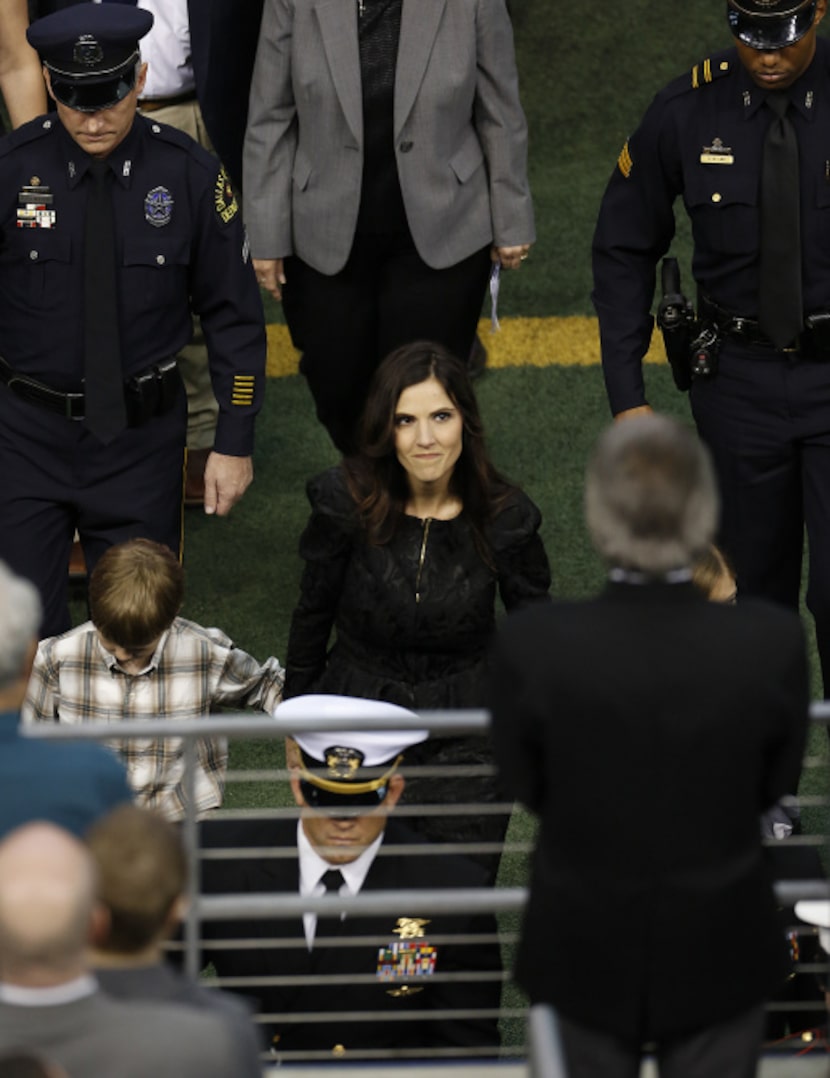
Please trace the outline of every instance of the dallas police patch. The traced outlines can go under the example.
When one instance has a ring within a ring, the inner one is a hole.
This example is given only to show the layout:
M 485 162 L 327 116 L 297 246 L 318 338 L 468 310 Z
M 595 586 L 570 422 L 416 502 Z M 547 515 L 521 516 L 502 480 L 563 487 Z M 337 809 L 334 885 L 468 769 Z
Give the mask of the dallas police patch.
M 162 186 L 158 186 L 149 191 L 145 197 L 144 204 L 145 218 L 153 227 L 163 227 L 171 222 L 174 204 L 174 200 L 168 189 Z
M 215 185 L 215 206 L 216 212 L 223 224 L 228 224 L 233 220 L 239 211 L 238 203 L 232 185 L 223 166 L 217 177 Z

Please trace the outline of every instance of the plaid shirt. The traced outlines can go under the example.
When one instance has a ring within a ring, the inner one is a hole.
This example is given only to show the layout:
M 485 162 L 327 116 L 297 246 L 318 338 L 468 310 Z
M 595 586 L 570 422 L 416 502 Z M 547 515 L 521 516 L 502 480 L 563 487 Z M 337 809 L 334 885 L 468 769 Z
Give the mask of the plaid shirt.
M 178 617 L 161 639 L 146 669 L 136 676 L 125 673 L 112 655 L 103 649 L 91 621 L 40 643 L 26 699 L 21 712 L 23 722 L 52 721 L 68 723 L 200 718 L 220 707 L 255 707 L 271 714 L 281 699 L 285 672 L 273 656 L 262 665 L 245 652 L 234 647 L 231 640 L 217 628 L 206 628 Z M 112 740 L 111 745 L 121 753 L 137 803 L 155 809 L 171 820 L 183 817 L 183 739 Z M 198 739 L 195 784 L 196 807 L 199 812 L 221 805 L 228 758 L 227 739 Z

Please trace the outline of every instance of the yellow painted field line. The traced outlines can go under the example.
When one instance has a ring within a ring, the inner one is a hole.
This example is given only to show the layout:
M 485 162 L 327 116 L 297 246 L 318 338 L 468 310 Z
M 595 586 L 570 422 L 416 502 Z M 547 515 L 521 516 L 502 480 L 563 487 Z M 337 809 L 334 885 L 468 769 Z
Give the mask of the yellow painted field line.
M 480 338 L 489 352 L 488 365 L 492 368 L 519 366 L 588 366 L 599 364 L 599 338 L 596 318 L 574 316 L 557 318 L 503 318 L 499 332 L 492 332 L 489 319 L 482 319 L 479 325 Z M 286 325 L 270 324 L 267 328 L 268 345 L 267 372 L 268 377 L 279 377 L 297 373 L 299 354 L 293 349 Z M 665 355 L 660 334 L 656 332 L 645 362 L 666 363 Z

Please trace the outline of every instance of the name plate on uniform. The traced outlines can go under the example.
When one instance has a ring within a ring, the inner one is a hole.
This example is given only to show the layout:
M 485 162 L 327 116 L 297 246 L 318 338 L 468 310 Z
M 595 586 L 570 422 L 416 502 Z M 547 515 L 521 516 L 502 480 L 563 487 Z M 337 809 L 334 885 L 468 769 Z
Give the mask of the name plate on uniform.
M 731 147 L 725 146 L 720 138 L 715 138 L 710 146 L 703 146 L 700 158 L 700 163 L 710 165 L 733 165 L 735 160 Z

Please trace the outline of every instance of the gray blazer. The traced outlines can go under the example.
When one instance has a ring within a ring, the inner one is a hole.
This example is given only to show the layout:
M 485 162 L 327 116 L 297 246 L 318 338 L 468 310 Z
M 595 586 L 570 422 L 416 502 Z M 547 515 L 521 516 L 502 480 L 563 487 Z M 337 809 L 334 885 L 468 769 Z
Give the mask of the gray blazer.
M 62 1065 L 73 1078 L 237 1078 L 239 1072 L 230 1031 L 207 1014 L 199 1014 L 190 1007 L 115 1001 L 97 991 L 93 995 L 68 1003 L 49 1006 L 24 1006 L 0 1003 L 0 1053 L 30 1047 L 46 1060 Z
M 239 996 L 216 989 L 206 988 L 164 962 L 145 966 L 103 967 L 95 969 L 95 975 L 103 991 L 113 998 L 126 1001 L 142 1000 L 158 1004 L 169 1002 L 195 1008 L 222 1023 L 231 1031 L 235 1048 L 237 1078 L 260 1078 L 262 1071 L 259 1056 L 264 1047 L 257 1029 L 254 1024 L 252 1012 Z
M 394 134 L 399 178 L 411 233 L 420 257 L 433 268 L 447 268 L 491 243 L 506 247 L 532 242 L 535 237 L 532 204 L 526 175 L 527 128 L 519 97 L 511 23 L 503 0 L 403 0 L 394 100 Z M 245 216 L 254 258 L 279 258 L 295 253 L 320 272 L 333 275 L 343 267 L 351 249 L 359 208 L 363 158 L 362 94 L 358 39 L 358 0 L 266 0 L 252 84 L 243 162 Z

